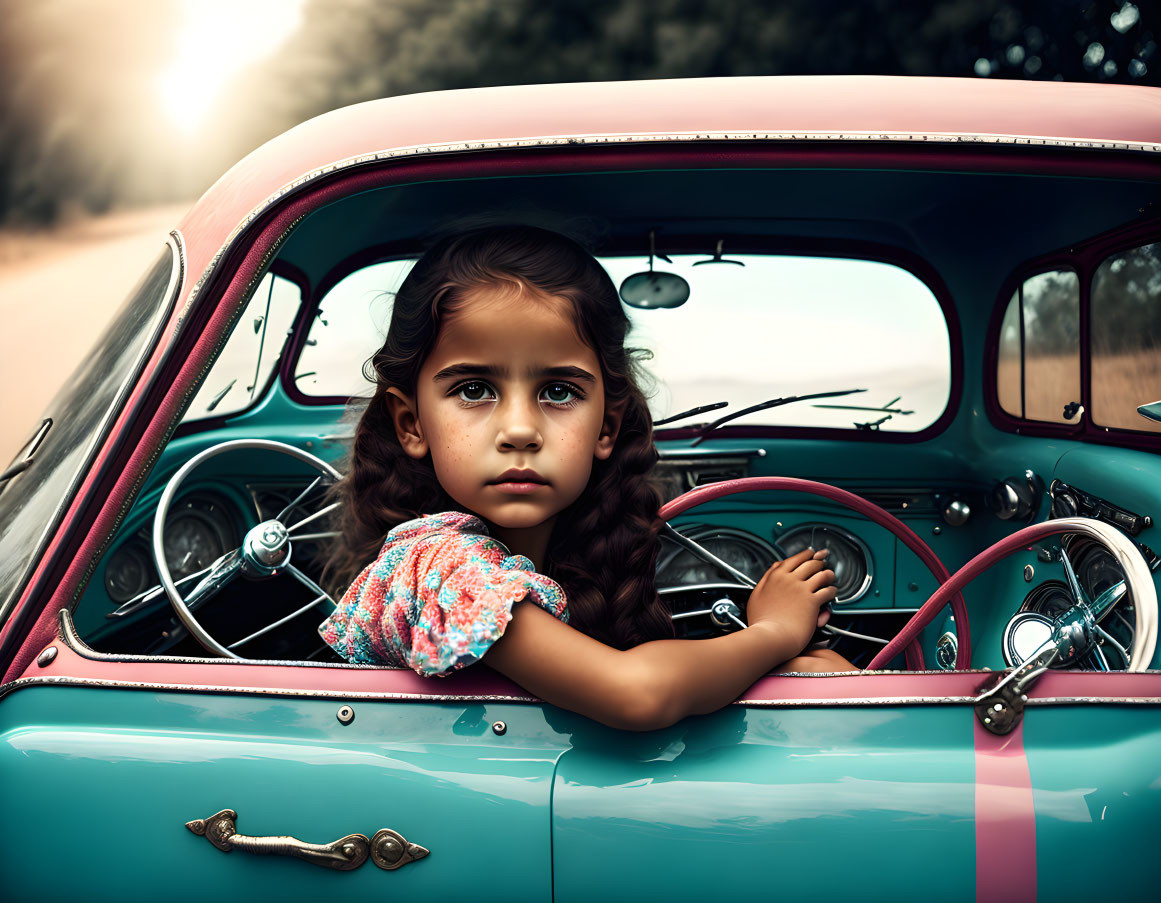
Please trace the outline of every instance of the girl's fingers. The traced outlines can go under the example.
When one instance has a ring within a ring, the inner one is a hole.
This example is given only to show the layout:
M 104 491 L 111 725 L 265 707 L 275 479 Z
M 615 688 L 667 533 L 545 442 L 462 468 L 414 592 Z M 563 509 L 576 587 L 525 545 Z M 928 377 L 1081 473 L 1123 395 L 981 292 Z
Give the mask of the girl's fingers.
M 832 613 L 829 607 L 824 607 L 820 609 L 817 620 L 817 627 L 823 627 L 831 618 Z
M 816 573 L 806 578 L 804 582 L 811 591 L 821 591 L 825 588 L 832 588 L 835 580 L 835 576 L 833 571 L 829 569 L 819 569 Z
M 794 575 L 802 579 L 806 579 L 824 570 L 828 569 L 828 565 L 822 560 L 812 558 L 807 560 L 794 569 Z
M 825 559 L 829 554 L 829 549 L 824 548 L 819 550 L 814 553 L 813 558 L 820 560 Z
M 780 563 L 791 570 L 795 569 L 808 560 L 815 554 L 809 547 L 787 558 Z
M 819 601 L 821 605 L 825 605 L 833 601 L 837 596 L 837 588 L 832 585 L 829 585 L 815 591 L 813 596 Z

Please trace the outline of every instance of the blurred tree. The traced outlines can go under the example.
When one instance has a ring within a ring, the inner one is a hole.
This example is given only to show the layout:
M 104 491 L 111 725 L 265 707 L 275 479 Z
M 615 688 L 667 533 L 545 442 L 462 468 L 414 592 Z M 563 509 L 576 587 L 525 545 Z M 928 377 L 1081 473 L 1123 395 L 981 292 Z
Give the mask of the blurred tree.
M 79 2 L 75 0 L 0 0 L 0 165 L 0 222 L 31 224 L 50 222 L 69 210 L 102 211 L 115 202 L 151 199 L 164 191 L 155 181 L 166 138 L 153 125 L 156 107 L 149 90 L 168 49 L 161 37 L 174 24 L 168 7 L 153 3 Z
M 1146 350 L 1157 352 L 1161 347 L 1161 244 L 1154 243 L 1115 255 L 1101 265 L 1094 276 L 1092 290 L 1092 338 L 1094 354 L 1120 354 Z
M 1024 283 L 1024 308 L 1026 352 L 1029 356 L 1041 356 L 1076 355 L 1079 344 L 1079 281 L 1074 273 L 1067 271 L 1040 274 Z
M 560 0 L 548 4 L 533 0 L 309 0 L 302 29 L 271 67 L 267 83 L 288 86 L 285 109 L 297 120 L 339 106 L 380 97 L 420 91 L 502 84 L 730 75 L 852 73 L 998 77 L 1161 84 L 1157 40 L 1161 33 L 1161 7 L 1114 0 L 935 0 L 926 4 L 876 0 L 854 3 L 831 0 L 718 0 L 709 6 L 692 0 Z

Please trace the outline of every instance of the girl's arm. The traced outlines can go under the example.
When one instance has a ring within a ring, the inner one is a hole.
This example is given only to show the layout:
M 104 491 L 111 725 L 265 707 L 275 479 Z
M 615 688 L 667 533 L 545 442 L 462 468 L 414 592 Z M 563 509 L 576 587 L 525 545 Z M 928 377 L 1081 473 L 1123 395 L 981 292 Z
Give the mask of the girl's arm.
M 752 592 L 748 603 L 749 629 L 705 640 L 658 640 L 620 652 L 564 624 L 535 605 L 519 605 L 503 637 L 490 648 L 483 661 L 530 692 L 553 704 L 579 713 L 613 727 L 634 730 L 652 730 L 670 725 L 688 715 L 710 712 L 729 704 L 765 673 L 802 651 L 818 623 L 820 606 L 834 598 L 833 573 L 809 549 L 772 566 Z

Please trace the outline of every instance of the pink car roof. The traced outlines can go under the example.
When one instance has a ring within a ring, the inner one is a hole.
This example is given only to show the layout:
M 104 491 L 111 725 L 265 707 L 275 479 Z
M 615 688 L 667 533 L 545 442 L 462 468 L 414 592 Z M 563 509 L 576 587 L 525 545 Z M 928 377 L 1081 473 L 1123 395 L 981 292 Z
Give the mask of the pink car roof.
M 622 142 L 693 139 L 822 140 L 1066 144 L 1161 153 L 1161 90 L 1149 87 L 1004 80 L 920 78 L 885 76 L 783 76 L 537 85 L 445 91 L 381 99 L 339 109 L 304 122 L 252 152 L 211 187 L 180 224 L 190 252 L 190 272 L 195 278 L 246 220 L 295 183 L 325 170 L 364 160 L 411 156 L 433 150 L 468 150 L 527 145 Z

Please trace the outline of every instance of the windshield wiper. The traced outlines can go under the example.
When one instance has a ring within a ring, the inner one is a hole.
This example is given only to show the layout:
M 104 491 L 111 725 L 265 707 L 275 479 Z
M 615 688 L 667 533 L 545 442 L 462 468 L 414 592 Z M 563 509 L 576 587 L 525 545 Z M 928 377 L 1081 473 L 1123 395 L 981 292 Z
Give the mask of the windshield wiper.
M 221 390 L 210 401 L 206 408 L 207 412 L 211 412 L 216 408 L 237 382 L 237 378 L 234 378 Z
M 35 454 L 44 440 L 52 426 L 54 421 L 50 418 L 46 418 L 33 436 L 24 447 L 22 456 L 2 472 L 0 472 L 0 484 L 21 473 L 30 467 L 34 460 Z
M 655 427 L 684 419 L 688 417 L 707 412 L 720 409 L 729 405 L 727 401 L 722 401 L 696 407 L 660 420 L 653 421 L 652 425 Z
M 837 397 L 868 391 L 864 389 L 850 389 L 776 398 L 735 411 L 717 420 L 703 428 L 696 439 L 692 442 L 690 447 L 695 447 L 705 440 L 714 431 L 726 423 L 748 414 L 800 401 L 822 398 Z
M 897 396 L 881 406 L 868 406 L 817 404 L 812 407 L 837 410 L 861 411 L 885 414 L 877 420 L 865 422 L 854 421 L 855 428 L 864 431 L 878 431 L 883 424 L 894 417 L 892 415 L 912 415 L 914 411 L 891 407 L 901 401 L 901 396 Z
M 817 404 L 812 406 L 817 408 L 874 412 L 891 414 L 910 415 L 915 412 L 911 410 L 905 410 L 891 407 L 901 400 L 901 396 L 898 396 L 881 406 L 863 406 L 849 405 Z

